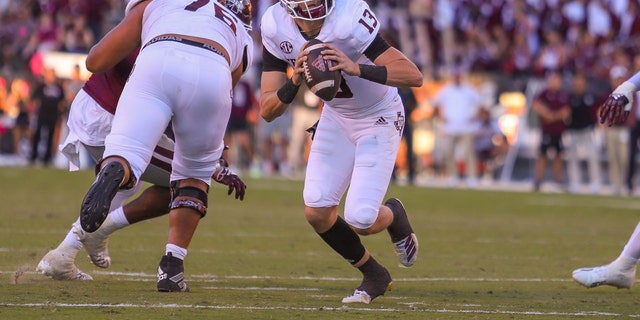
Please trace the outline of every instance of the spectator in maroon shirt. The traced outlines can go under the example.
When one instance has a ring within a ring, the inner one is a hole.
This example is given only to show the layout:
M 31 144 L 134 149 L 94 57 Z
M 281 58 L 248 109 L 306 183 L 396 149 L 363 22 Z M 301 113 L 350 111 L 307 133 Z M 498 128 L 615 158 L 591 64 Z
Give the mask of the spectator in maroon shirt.
M 571 113 L 571 109 L 569 105 L 569 93 L 562 89 L 563 79 L 560 73 L 556 72 L 552 72 L 547 75 L 546 80 L 547 87 L 540 92 L 535 98 L 533 102 L 533 110 L 540 118 L 541 140 L 540 138 L 539 154 L 536 163 L 534 181 L 534 190 L 538 191 L 543 180 L 546 166 L 546 162 L 549 150 L 554 150 L 553 167 L 553 177 L 556 182 L 562 185 L 564 173 L 563 163 L 562 159 L 563 147 L 561 138 Z

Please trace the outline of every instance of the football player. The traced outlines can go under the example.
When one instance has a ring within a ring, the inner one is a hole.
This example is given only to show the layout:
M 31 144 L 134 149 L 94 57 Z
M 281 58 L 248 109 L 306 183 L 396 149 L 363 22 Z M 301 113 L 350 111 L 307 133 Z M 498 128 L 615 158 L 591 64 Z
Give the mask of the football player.
M 261 29 L 263 48 L 263 72 L 261 80 L 261 116 L 268 121 L 272 121 L 283 113 L 294 99 L 303 80 L 303 63 L 307 58 L 303 47 L 309 39 L 315 38 L 324 42 L 325 50 L 321 53 L 335 65 L 329 70 L 341 70 L 342 78 L 340 89 L 333 100 L 325 101 L 310 152 L 304 186 L 305 217 L 318 235 L 334 250 L 363 273 L 363 280 L 352 295 L 343 299 L 342 303 L 368 303 L 388 290 L 392 284 L 392 279 L 387 269 L 377 262 L 364 247 L 358 235 L 374 234 L 387 229 L 401 264 L 407 267 L 413 265 L 417 258 L 418 242 L 401 201 L 393 197 L 382 203 L 387 190 L 400 142 L 405 119 L 403 107 L 396 87 L 416 87 L 422 85 L 423 76 L 417 67 L 399 51 L 391 47 L 379 34 L 380 22 L 364 0 L 281 0 L 266 10 L 262 18 Z M 347 188 L 343 219 L 338 213 L 338 205 Z M 293 66 L 294 73 L 289 79 L 286 73 L 287 66 Z
M 106 268 L 110 266 L 111 260 L 109 256 L 107 244 L 111 233 L 130 224 L 167 214 L 171 197 L 169 189 L 169 177 L 175 142 L 168 135 L 163 135 L 155 149 L 149 165 L 146 169 L 136 187 L 118 192 L 111 203 L 110 212 L 100 228 L 92 233 L 85 232 L 80 226 L 79 219 L 75 222 L 65 238 L 58 247 L 48 252 L 41 260 L 37 267 L 38 271 L 57 280 L 92 280 L 91 276 L 78 269 L 74 263 L 77 252 L 84 247 L 93 263 L 99 267 Z M 60 148 L 70 162 L 70 170 L 75 172 L 80 166 L 78 150 L 82 144 L 96 162 L 102 158 L 105 137 L 110 132 L 112 119 L 117 107 L 117 103 L 140 49 L 136 49 L 107 72 L 92 74 L 74 100 L 71 107 L 68 121 L 69 135 Z M 228 194 L 235 192 L 235 198 L 243 201 L 246 185 L 236 174 L 230 171 L 224 159 L 220 158 L 212 178 L 217 182 L 228 186 Z M 142 180 L 155 184 L 144 191 L 139 197 L 122 207 L 122 203 L 136 192 L 142 185 Z M 226 1 L 227 5 L 237 6 L 237 1 Z
M 635 281 L 637 265 L 640 258 L 640 223 L 638 223 L 619 256 L 613 261 L 608 264 L 596 267 L 579 268 L 573 271 L 572 275 L 575 281 L 588 288 L 591 288 L 603 285 L 607 285 L 619 288 L 631 288 Z M 605 124 L 610 126 L 624 123 L 627 119 L 630 113 L 634 96 L 640 88 L 640 71 L 616 87 L 613 92 L 609 95 L 601 107 L 599 115 L 601 124 Z
M 223 150 L 222 142 L 231 107 L 231 89 L 251 63 L 252 39 L 244 26 L 250 24 L 251 6 L 249 0 L 220 2 L 205 0 L 192 1 L 188 0 L 135 0 L 128 3 L 125 19 L 91 49 L 86 61 L 87 67 L 92 72 L 106 71 L 137 47 L 142 46 L 135 66 L 123 90 L 113 121 L 112 129 L 105 139 L 104 157 L 98 164 L 99 171 L 96 180 L 89 189 L 82 202 L 80 214 L 80 225 L 85 232 L 93 232 L 99 228 L 108 215 L 110 203 L 118 190 L 130 188 L 135 185 L 150 162 L 156 142 L 160 139 L 166 127 L 171 124 L 175 137 L 175 148 L 170 179 L 171 199 L 169 216 L 170 228 L 165 252 L 159 264 L 157 291 L 190 291 L 185 281 L 183 261 L 199 220 L 206 215 L 208 194 L 211 178 Z

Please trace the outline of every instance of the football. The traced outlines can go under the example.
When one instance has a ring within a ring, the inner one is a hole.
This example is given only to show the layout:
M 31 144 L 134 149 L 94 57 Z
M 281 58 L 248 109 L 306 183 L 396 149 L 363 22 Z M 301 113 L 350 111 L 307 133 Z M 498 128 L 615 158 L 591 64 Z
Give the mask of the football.
M 333 61 L 324 59 L 321 53 L 324 49 L 322 41 L 315 39 L 311 39 L 305 48 L 309 50 L 307 57 L 307 61 L 303 62 L 304 74 L 304 79 L 307 86 L 312 92 L 325 101 L 329 101 L 333 99 L 339 90 L 342 76 L 340 70 L 333 71 L 329 71 L 329 67 L 333 66 Z

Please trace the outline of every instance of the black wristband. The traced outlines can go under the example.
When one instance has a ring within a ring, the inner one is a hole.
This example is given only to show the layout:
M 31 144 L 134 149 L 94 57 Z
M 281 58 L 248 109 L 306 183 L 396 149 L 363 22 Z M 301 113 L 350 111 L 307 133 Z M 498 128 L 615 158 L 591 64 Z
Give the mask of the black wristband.
M 374 82 L 382 84 L 386 84 L 387 78 L 387 69 L 385 66 L 381 66 L 364 64 L 359 64 L 360 70 L 360 77 L 364 79 Z
M 277 95 L 281 102 L 285 104 L 290 104 L 295 98 L 297 94 L 298 90 L 300 86 L 298 85 L 299 86 L 294 85 L 291 79 L 287 79 L 286 83 L 277 91 Z

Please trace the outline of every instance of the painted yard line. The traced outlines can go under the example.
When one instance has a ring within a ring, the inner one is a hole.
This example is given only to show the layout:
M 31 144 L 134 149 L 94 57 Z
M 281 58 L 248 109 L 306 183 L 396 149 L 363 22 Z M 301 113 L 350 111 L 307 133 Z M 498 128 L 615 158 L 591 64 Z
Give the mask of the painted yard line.
M 272 307 L 239 306 L 235 305 L 191 305 L 169 304 L 158 304 L 154 305 L 144 304 L 80 304 L 58 303 L 40 303 L 10 304 L 2 303 L 0 306 L 5 307 L 41 307 L 39 308 L 54 307 L 84 308 L 88 307 L 101 308 L 146 308 L 163 309 L 186 308 L 204 309 L 227 310 L 270 311 L 276 310 L 291 311 L 353 311 L 376 312 L 391 312 L 408 311 L 408 308 L 375 308 L 344 306 L 340 307 L 296 307 L 292 306 Z M 492 314 L 525 315 L 560 316 L 623 316 L 623 314 L 606 312 L 589 311 L 567 312 L 522 311 L 501 310 L 465 309 L 460 310 L 443 308 L 433 309 L 426 308 L 422 309 L 413 307 L 410 311 L 424 313 L 471 314 Z M 631 317 L 638 317 L 639 315 L 627 315 Z
M 317 288 L 300 288 L 278 287 L 217 287 L 203 287 L 203 289 L 218 290 L 228 290 L 249 291 L 320 291 L 323 289 Z
M 566 207 L 595 207 L 615 209 L 621 209 L 636 210 L 640 209 L 640 203 L 636 201 L 615 201 L 598 199 L 598 202 L 592 201 L 581 201 L 581 202 L 565 199 L 537 198 L 535 199 L 530 199 L 527 201 L 527 205 L 534 206 L 547 206 L 557 207 L 561 206 Z
M 463 281 L 484 282 L 569 282 L 573 281 L 572 279 L 556 278 L 544 279 L 546 278 L 476 278 L 454 277 L 421 277 L 417 278 L 393 278 L 398 281 L 409 282 L 418 282 L 429 281 L 433 282 L 442 281 L 450 281 L 459 282 Z M 248 275 L 235 275 L 223 276 L 204 274 L 205 275 L 188 275 L 187 278 L 221 279 L 262 280 L 298 280 L 321 281 L 358 281 L 362 280 L 361 278 L 349 277 L 312 277 L 308 276 L 294 277 L 272 276 Z M 93 273 L 98 274 L 120 276 L 140 276 L 156 278 L 157 274 L 135 273 L 96 271 Z
M 361 278 L 349 277 L 314 277 L 306 276 L 296 277 L 274 276 L 248 275 L 233 275 L 223 276 L 212 274 L 195 274 L 193 275 L 187 275 L 187 278 L 198 279 L 204 279 L 204 281 L 218 281 L 226 279 L 255 280 L 298 280 L 321 281 L 358 281 L 362 280 Z M 394 280 L 406 282 L 438 282 L 442 281 L 459 282 L 465 281 L 478 282 L 571 282 L 575 280 L 568 278 L 477 278 L 455 277 L 420 277 L 416 278 L 394 278 Z M 92 274 L 111 276 L 132 277 L 157 278 L 157 274 L 153 274 L 137 272 L 127 272 L 103 271 L 95 270 Z M 0 271 L 0 274 L 13 274 L 15 271 Z M 27 271 L 26 274 L 40 274 L 34 271 Z

